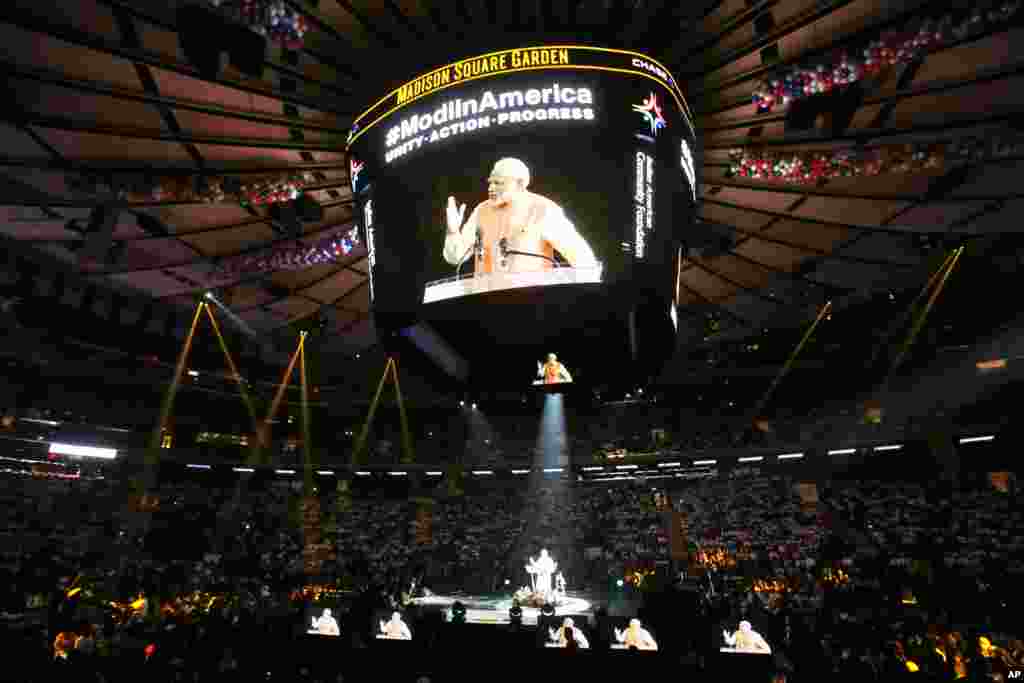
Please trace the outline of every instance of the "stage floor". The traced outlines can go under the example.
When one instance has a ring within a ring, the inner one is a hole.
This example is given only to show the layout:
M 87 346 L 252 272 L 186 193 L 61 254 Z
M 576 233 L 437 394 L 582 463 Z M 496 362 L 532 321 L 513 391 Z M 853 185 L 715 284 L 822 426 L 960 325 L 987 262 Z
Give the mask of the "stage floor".
M 501 625 L 510 623 L 509 612 L 513 603 L 511 594 L 486 596 L 478 595 L 434 595 L 427 597 L 414 598 L 413 604 L 428 609 L 434 608 L 444 612 L 449 621 L 451 617 L 451 606 L 458 600 L 466 607 L 466 623 Z M 556 608 L 556 616 L 590 616 L 597 605 L 598 600 L 592 596 L 569 593 L 563 603 Z M 524 625 L 537 625 L 540 614 L 540 609 L 522 606 Z

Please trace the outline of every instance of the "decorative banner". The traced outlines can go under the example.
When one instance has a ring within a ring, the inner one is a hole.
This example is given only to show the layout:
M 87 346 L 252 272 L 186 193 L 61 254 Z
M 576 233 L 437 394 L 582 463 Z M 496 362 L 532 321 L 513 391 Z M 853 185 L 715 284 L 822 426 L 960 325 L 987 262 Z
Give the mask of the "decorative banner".
M 271 249 L 254 254 L 247 254 L 220 262 L 224 278 L 232 278 L 241 274 L 305 269 L 313 266 L 334 262 L 349 255 L 360 242 L 357 228 L 350 227 L 323 238 L 311 245 L 300 243 L 287 243 Z
M 916 31 L 906 29 L 902 32 L 885 33 L 862 49 L 848 51 L 832 58 L 828 61 L 809 68 L 792 67 L 773 78 L 760 83 L 752 95 L 752 100 L 759 113 L 770 112 L 776 105 L 787 106 L 796 100 L 844 87 L 859 81 L 876 77 L 891 67 L 908 64 L 923 57 L 928 51 L 981 34 L 1009 21 L 1021 8 L 1021 0 L 1006 0 L 988 10 L 976 8 L 967 13 L 947 14 L 940 17 L 924 20 Z
M 951 142 L 927 145 L 889 145 L 859 150 L 851 148 L 831 151 L 770 153 L 754 149 L 734 149 L 729 152 L 730 164 L 725 177 L 737 177 L 756 180 L 781 180 L 793 183 L 812 184 L 839 177 L 874 176 L 893 173 L 912 173 L 941 168 L 955 163 L 978 162 L 1024 155 L 1024 138 L 997 137 L 992 139 L 968 138 Z
M 242 24 L 259 35 L 263 36 L 289 50 L 301 50 L 304 44 L 304 36 L 309 28 L 306 18 L 282 0 L 210 0 L 211 4 L 232 20 Z

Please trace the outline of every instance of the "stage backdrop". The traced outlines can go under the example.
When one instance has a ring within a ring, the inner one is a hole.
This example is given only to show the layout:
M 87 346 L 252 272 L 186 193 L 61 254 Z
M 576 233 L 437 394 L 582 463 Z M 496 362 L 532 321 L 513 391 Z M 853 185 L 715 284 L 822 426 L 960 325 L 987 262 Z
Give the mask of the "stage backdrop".
M 473 273 L 495 275 L 487 292 L 530 285 L 601 283 L 636 277 L 638 264 L 656 266 L 653 286 L 666 294 L 671 290 L 679 235 L 691 222 L 695 204 L 695 138 L 688 108 L 673 77 L 660 63 L 640 53 L 582 46 L 545 46 L 499 51 L 446 65 L 417 77 L 384 96 L 356 119 L 347 144 L 359 218 L 370 253 L 371 292 L 376 310 L 408 310 L 412 300 L 428 302 L 466 295 L 467 290 L 442 287 L 446 278 Z M 529 173 L 528 190 L 535 195 L 527 222 L 542 237 L 544 259 L 528 256 L 503 260 L 508 248 L 531 244 L 527 229 L 518 234 L 522 221 L 504 221 L 488 193 L 488 179 L 496 162 L 509 157 Z M 448 198 L 460 209 L 464 240 L 445 254 Z

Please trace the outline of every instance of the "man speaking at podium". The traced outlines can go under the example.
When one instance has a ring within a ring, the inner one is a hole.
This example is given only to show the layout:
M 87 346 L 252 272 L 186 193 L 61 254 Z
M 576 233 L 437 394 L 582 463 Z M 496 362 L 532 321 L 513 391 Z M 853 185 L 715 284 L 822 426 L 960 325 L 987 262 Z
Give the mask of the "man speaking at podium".
M 464 222 L 466 205 L 457 203 L 454 197 L 449 197 L 446 211 L 447 231 L 443 255 L 448 264 L 459 265 L 472 256 L 475 260 L 475 274 L 506 272 L 542 271 L 554 268 L 554 251 L 562 255 L 572 267 L 597 267 L 598 263 L 590 247 L 561 208 L 552 200 L 527 190 L 531 178 L 529 168 L 520 159 L 504 158 L 496 163 L 487 181 L 488 199 L 476 206 Z

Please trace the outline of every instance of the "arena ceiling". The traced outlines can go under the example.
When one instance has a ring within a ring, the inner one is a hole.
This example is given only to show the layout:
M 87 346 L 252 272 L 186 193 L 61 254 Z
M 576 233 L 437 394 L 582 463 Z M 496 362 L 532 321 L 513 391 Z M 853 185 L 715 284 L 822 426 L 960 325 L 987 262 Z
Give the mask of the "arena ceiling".
M 112 203 L 74 179 L 94 172 L 163 178 L 171 186 L 199 176 L 232 175 L 246 182 L 284 173 L 307 173 L 307 191 L 325 208 L 321 221 L 302 224 L 301 240 L 308 245 L 350 224 L 353 208 L 343 144 L 352 118 L 391 85 L 444 61 L 489 49 L 564 39 L 640 50 L 670 66 L 686 93 L 702 138 L 700 205 L 701 237 L 679 271 L 680 326 L 695 339 L 809 319 L 824 301 L 923 282 L 936 261 L 928 245 L 1017 230 L 1024 199 L 1017 184 L 1024 156 L 1014 124 L 1024 108 L 1024 38 L 1018 2 L 974 3 L 978 21 L 941 3 L 870 0 L 703 0 L 699 3 L 664 0 L 572 0 L 427 2 L 423 0 L 285 0 L 310 23 L 302 49 L 289 52 L 270 42 L 259 78 L 225 63 L 216 76 L 201 75 L 185 55 L 177 30 L 177 0 L 7 0 L 0 11 L 0 54 L 8 84 L 0 118 L 0 232 L 73 266 L 95 281 L 185 308 L 211 286 L 250 327 L 267 336 L 323 312 L 340 347 L 360 349 L 374 344 L 365 250 L 359 247 L 340 262 L 256 276 L 223 277 L 223 262 L 289 242 L 288 229 L 265 208 L 176 197 Z M 819 106 L 822 96 L 759 111 L 751 99 L 762 83 L 802 66 L 833 65 L 849 50 L 862 51 L 878 38 L 893 52 L 873 56 L 897 62 Z M 81 249 L 94 208 L 120 208 L 107 256 L 87 262 Z M 740 158 L 778 168 L 806 159 L 811 179 L 744 177 L 733 172 Z M 903 50 L 926 18 L 939 19 L 952 10 L 954 26 L 942 40 L 913 51 Z M 812 168 L 845 166 L 860 169 L 828 178 Z

